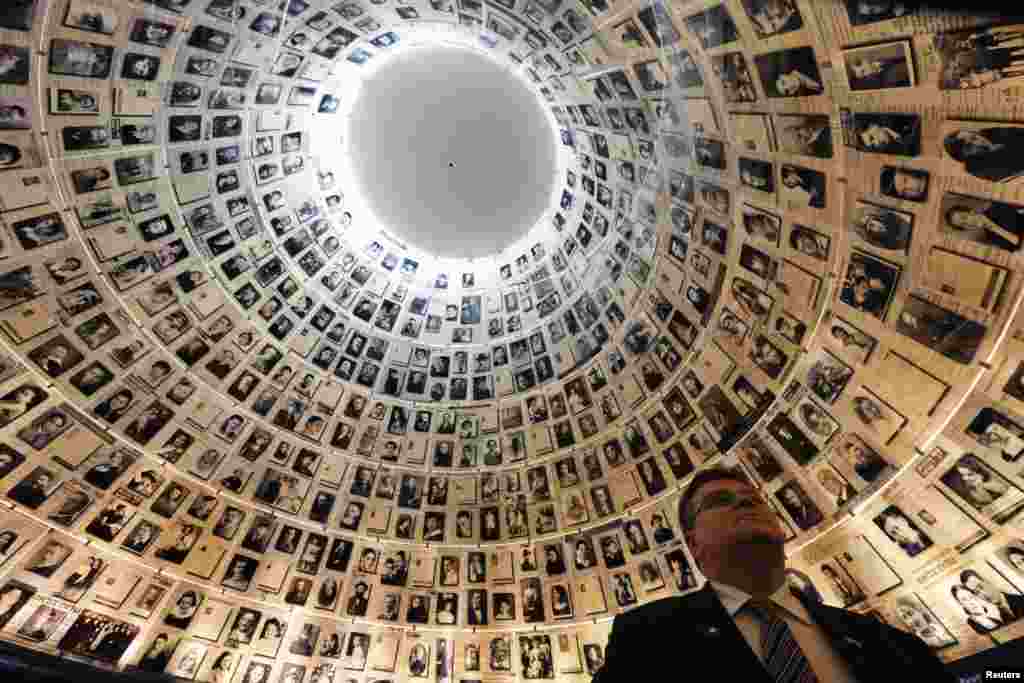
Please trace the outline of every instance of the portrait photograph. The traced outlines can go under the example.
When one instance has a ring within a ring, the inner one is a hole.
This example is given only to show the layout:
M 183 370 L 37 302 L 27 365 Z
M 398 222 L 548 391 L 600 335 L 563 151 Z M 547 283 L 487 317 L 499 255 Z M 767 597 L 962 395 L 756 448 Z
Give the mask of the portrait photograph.
M 141 631 L 135 624 L 89 610 L 85 610 L 78 614 L 78 618 L 65 633 L 58 646 L 62 650 L 74 655 L 98 660 L 111 665 L 117 663 Z M 101 647 L 95 647 L 96 642 L 100 642 Z
M 782 164 L 780 168 L 780 177 L 779 196 L 783 204 L 794 209 L 809 208 L 822 209 L 826 208 L 827 177 L 824 173 L 815 170 L 789 164 Z
M 0 96 L 0 130 L 30 130 L 33 126 L 33 109 L 30 98 L 22 96 Z
M 782 467 L 773 451 L 765 442 L 760 434 L 756 434 L 744 441 L 739 450 L 740 460 L 756 473 L 757 478 L 764 484 L 770 483 L 783 473 Z
M 926 171 L 901 167 L 884 166 L 879 175 L 879 186 L 881 194 L 899 200 L 923 203 L 927 202 L 930 179 L 930 174 Z
M 739 157 L 739 166 L 740 180 L 743 185 L 752 190 L 771 194 L 775 193 L 774 167 L 771 162 L 755 159 Z
M 749 355 L 751 361 L 771 378 L 778 379 L 789 360 L 789 355 L 763 335 L 759 335 L 752 344 Z
M 1004 251 L 1015 252 L 1019 250 L 1024 236 L 1024 206 L 1006 203 L 957 193 L 946 192 L 941 199 L 939 230 L 943 236 L 997 248 Z
M 112 69 L 114 48 L 91 43 L 61 39 L 54 39 L 51 43 L 49 53 L 49 73 L 55 75 L 105 79 L 109 77 Z
M 916 85 L 912 52 L 910 40 L 894 42 L 849 49 L 843 51 L 843 59 L 846 75 L 851 91 L 858 92 L 867 92 L 912 87 Z
M 944 122 L 942 134 L 944 167 L 961 174 L 995 183 L 1018 183 L 1024 172 L 1024 160 L 1020 159 L 1020 151 L 1024 142 L 1024 125 L 979 121 L 951 121 Z
M 124 57 L 121 73 L 121 77 L 127 79 L 147 81 L 155 81 L 159 75 L 161 62 L 159 58 L 153 56 L 135 53 L 127 53 Z
M 231 34 L 200 24 L 194 28 L 187 42 L 188 46 L 197 48 L 215 53 L 225 53 L 232 39 Z
M 28 83 L 30 67 L 30 50 L 26 47 L 7 44 L 0 44 L 0 83 L 18 85 L 24 85 Z
M 974 510 L 988 517 L 998 524 L 1003 524 L 1017 515 L 1024 506 L 1024 492 L 1007 478 L 984 461 L 983 457 L 972 453 L 965 453 L 956 460 L 951 467 L 940 476 L 940 481 L 962 501 Z
M 162 49 L 168 47 L 170 42 L 174 35 L 176 28 L 174 24 L 144 19 L 136 19 L 131 26 L 129 33 L 130 41 Z
M 37 509 L 51 497 L 64 481 L 58 472 L 39 465 L 7 492 L 7 497 L 24 506 L 31 509 Z
M 909 593 L 895 600 L 892 609 L 896 618 L 894 623 L 900 624 L 927 644 L 932 649 L 939 649 L 955 645 L 959 642 L 944 623 L 939 619 L 925 601 L 918 595 L 914 593 Z
M 0 588 L 0 628 L 6 626 L 25 606 L 36 593 L 36 588 L 28 584 L 15 580 L 10 580 Z
M 685 21 L 688 31 L 699 40 L 704 50 L 709 50 L 739 40 L 739 34 L 736 26 L 723 3 L 709 9 L 689 17 Z
M 819 158 L 833 158 L 833 146 L 830 116 L 819 114 L 777 114 L 776 119 L 775 132 L 777 136 L 779 151 L 789 154 Z
M 848 401 L 851 411 L 861 426 L 871 433 L 876 440 L 881 443 L 887 443 L 907 424 L 907 418 L 865 386 L 861 386 L 848 396 Z
M 49 639 L 63 623 L 70 613 L 70 609 L 60 608 L 44 603 L 35 603 L 35 609 L 31 614 L 19 627 L 16 632 L 19 636 L 35 642 L 43 642 Z
M 846 131 L 852 147 L 862 152 L 867 153 L 909 157 L 919 156 L 921 149 L 921 120 L 918 114 L 879 113 L 853 113 L 850 119 L 851 124 Z
M 69 28 L 112 36 L 118 27 L 119 23 L 118 13 L 112 7 L 96 4 L 81 0 L 70 0 L 63 21 L 63 25 Z
M 845 609 L 862 602 L 866 599 L 865 593 L 853 577 L 846 572 L 845 568 L 837 562 L 824 562 L 818 566 L 818 571 L 826 577 L 825 585 L 836 597 L 840 606 Z
M 742 52 L 734 52 L 711 57 L 712 70 L 718 79 L 723 90 L 726 102 L 733 104 L 754 102 L 758 99 L 755 87 Z
M 640 10 L 637 17 L 652 39 L 656 46 L 662 47 L 666 44 L 673 45 L 677 43 L 680 37 L 679 33 L 673 24 L 666 9 L 659 5 L 652 5 Z M 600 1 L 587 3 L 589 11 L 594 14 L 600 16 L 602 7 L 608 7 Z M 583 29 L 569 20 L 569 10 L 564 15 L 569 23 L 577 33 L 586 33 Z M 541 2 L 542 6 L 547 3 Z
M 907 298 L 895 324 L 896 331 L 958 363 L 966 365 L 973 360 L 986 334 L 986 327 L 979 323 L 918 296 L 911 296 Z
M 850 256 L 845 276 L 841 284 L 840 302 L 883 321 L 886 317 L 900 279 L 902 268 L 895 264 L 861 251 L 853 250 Z
M 236 554 L 229 564 L 221 583 L 225 586 L 243 592 L 247 591 L 258 566 L 257 561 L 242 555 Z
M 914 215 L 913 214 L 858 200 L 853 207 L 850 223 L 850 228 L 857 238 L 874 248 L 896 255 L 904 255 L 908 253 L 911 240 Z
M 795 480 L 779 488 L 774 495 L 794 524 L 802 531 L 807 531 L 824 520 L 824 516 L 817 504 L 811 499 L 800 484 Z
M 1019 84 L 1024 76 L 1024 56 L 1015 47 L 1013 41 L 1018 38 L 1024 30 L 1022 24 L 1013 24 L 938 33 L 933 39 L 933 45 L 942 63 L 939 78 L 939 89 L 957 91 L 995 88 L 1004 89 Z
M 948 591 L 953 603 L 958 609 L 959 615 L 975 633 L 986 634 L 998 631 L 1024 618 L 1024 596 L 1019 589 L 986 563 L 976 563 L 942 582 L 942 589 Z
M 1015 462 L 1024 456 L 1024 428 L 1015 421 L 1005 414 L 991 407 L 983 407 L 971 421 L 966 430 L 966 434 L 979 444 L 991 452 L 1000 456 L 1005 462 Z
M 776 441 L 793 459 L 797 464 L 804 466 L 810 463 L 819 453 L 819 449 L 815 444 L 793 421 L 787 414 L 779 413 L 766 426 L 766 430 Z
M 856 362 L 862 364 L 867 363 L 878 343 L 877 339 L 869 335 L 844 318 L 834 315 L 827 323 L 826 330 L 826 339 L 834 345 L 842 354 Z
M 827 443 L 840 429 L 840 424 L 834 417 L 823 408 L 818 406 L 810 397 L 805 396 L 796 404 L 791 412 L 794 421 L 813 441 L 820 445 Z
M 742 0 L 742 5 L 745 10 L 757 37 L 762 39 L 799 30 L 804 27 L 804 22 L 797 4 L 797 0 Z
M 720 440 L 728 440 L 742 423 L 742 416 L 733 403 L 725 394 L 720 387 L 716 385 L 708 390 L 698 401 L 698 405 L 711 428 Z
M 764 91 L 769 98 L 803 97 L 826 94 L 824 81 L 818 69 L 814 51 L 809 47 L 800 47 L 759 55 L 754 58 Z

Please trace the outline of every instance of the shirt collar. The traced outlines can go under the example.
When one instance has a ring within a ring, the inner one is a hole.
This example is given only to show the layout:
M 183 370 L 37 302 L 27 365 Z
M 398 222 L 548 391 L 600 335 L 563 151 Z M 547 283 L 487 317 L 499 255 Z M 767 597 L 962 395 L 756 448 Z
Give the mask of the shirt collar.
M 721 603 L 730 616 L 734 618 L 740 610 L 752 598 L 749 594 L 737 587 L 709 580 L 710 585 L 715 591 Z M 808 625 L 813 625 L 814 622 L 807 610 L 799 600 L 790 592 L 788 583 L 784 582 L 782 586 L 770 597 L 770 601 L 800 621 Z

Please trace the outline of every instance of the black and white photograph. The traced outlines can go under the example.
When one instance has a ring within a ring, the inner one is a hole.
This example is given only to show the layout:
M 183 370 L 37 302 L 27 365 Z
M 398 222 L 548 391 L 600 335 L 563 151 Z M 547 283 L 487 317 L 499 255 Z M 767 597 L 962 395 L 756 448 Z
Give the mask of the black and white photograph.
M 840 301 L 854 309 L 883 321 L 886 317 L 900 279 L 902 268 L 896 264 L 854 249 L 850 255 L 846 273 L 841 285 Z
M 783 204 L 793 209 L 806 208 L 826 209 L 826 201 L 827 179 L 825 174 L 819 171 L 789 164 L 781 164 L 780 169 L 780 176 L 779 197 Z
M 756 89 L 742 52 L 733 52 L 711 57 L 712 70 L 719 81 L 724 92 L 725 101 L 733 104 L 755 102 L 758 98 Z
M 889 505 L 876 516 L 873 521 L 877 527 L 883 531 L 886 537 L 909 557 L 913 558 L 932 547 L 934 542 L 929 535 L 924 532 L 916 522 L 897 505 Z
M 93 3 L 83 0 L 70 0 L 63 21 L 63 25 L 69 28 L 113 36 L 120 23 L 118 14 L 114 8 Z
M 917 203 L 927 202 L 930 179 L 930 175 L 927 171 L 902 167 L 884 166 L 879 176 L 879 185 L 881 194 L 895 199 Z
M 942 143 L 944 158 L 944 167 L 967 176 L 995 183 L 1012 183 L 1019 182 L 1024 172 L 1024 161 L 1021 154 L 1024 142 L 1024 125 L 979 121 L 951 121 L 944 122 L 942 134 Z
M 1016 205 L 983 198 L 948 192 L 943 195 L 941 203 L 939 228 L 942 234 L 949 237 L 1012 252 L 1018 251 L 1024 238 L 1024 206 Z
M 825 83 L 818 69 L 813 47 L 800 47 L 755 56 L 754 60 L 766 95 L 771 98 L 805 97 L 825 94 Z
M 808 495 L 800 484 L 796 481 L 791 481 L 776 491 L 774 495 L 795 525 L 802 531 L 807 531 L 824 520 L 824 515 L 818 506 Z
M 959 91 L 992 88 L 1008 88 L 1020 83 L 1020 79 L 1024 76 L 1024 56 L 1019 49 L 1021 38 L 1024 34 L 1024 25 L 1015 24 L 940 33 L 934 37 L 933 44 L 941 61 L 939 87 L 943 90 Z
M 984 407 L 973 417 L 966 430 L 966 434 L 979 444 L 987 448 L 991 452 L 998 455 L 1006 462 L 1015 462 L 1024 456 L 1024 428 L 1015 421 L 1005 414 L 991 407 Z
M 827 324 L 826 339 L 830 342 L 842 353 L 856 362 L 862 364 L 867 363 L 878 343 L 877 339 L 867 334 L 847 320 L 835 315 Z
M 851 411 L 862 429 L 868 432 L 880 443 L 888 443 L 907 424 L 907 418 L 865 386 L 861 386 L 848 396 L 848 400 Z
M 776 124 L 774 128 L 780 151 L 791 154 L 827 159 L 833 157 L 833 144 L 830 116 L 818 114 L 780 114 L 775 117 Z
M 24 85 L 28 83 L 30 67 L 30 50 L 26 47 L 7 44 L 1 44 L 0 49 L 0 83 L 18 85 Z
M 797 4 L 797 0 L 742 0 L 742 4 L 758 38 L 766 38 L 799 30 L 804 27 L 804 21 Z
M 973 453 L 965 453 L 954 462 L 951 468 L 940 476 L 940 481 L 962 501 L 976 511 L 988 517 L 998 524 L 1002 524 L 1014 517 L 1024 508 L 1024 492 L 1009 480 L 984 461 L 982 457 Z
M 958 363 L 965 365 L 973 360 L 986 334 L 985 326 L 919 296 L 911 296 L 907 298 L 896 320 L 895 329 L 900 333 Z
M 49 53 L 49 73 L 56 75 L 71 76 L 104 79 L 110 76 L 113 60 L 114 48 L 91 43 L 61 39 L 54 39 L 51 43 Z
M 891 255 L 907 255 L 910 246 L 913 226 L 913 214 L 858 200 L 853 207 L 850 224 L 850 228 L 858 239 L 875 248 Z
M 916 114 L 878 113 L 853 113 L 850 117 L 850 123 L 846 131 L 850 139 L 849 144 L 854 148 L 865 153 L 909 157 L 917 157 L 921 151 L 921 118 Z
M 698 39 L 705 51 L 739 40 L 739 34 L 736 26 L 723 3 L 687 18 L 685 24 L 690 33 Z
M 821 350 L 811 364 L 807 372 L 806 379 L 808 387 L 820 400 L 833 405 L 845 388 L 853 374 L 853 369 L 832 354 L 825 350 Z
M 846 75 L 851 91 L 858 92 L 867 92 L 912 87 L 916 84 L 912 51 L 910 41 L 893 42 L 843 50 L 843 60 Z
M 819 449 L 811 439 L 784 413 L 778 413 L 766 426 L 766 430 L 775 440 L 793 459 L 799 466 L 806 466 L 818 455 Z

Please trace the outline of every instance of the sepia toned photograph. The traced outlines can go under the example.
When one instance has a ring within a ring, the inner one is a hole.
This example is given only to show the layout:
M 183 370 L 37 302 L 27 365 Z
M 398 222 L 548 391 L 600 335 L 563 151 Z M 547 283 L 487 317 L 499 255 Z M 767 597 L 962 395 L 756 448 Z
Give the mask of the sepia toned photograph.
M 849 49 L 843 51 L 843 58 L 846 76 L 851 90 L 857 92 L 867 92 L 912 87 L 916 84 L 915 80 L 912 50 L 910 41 L 895 42 Z
M 902 268 L 895 264 L 861 251 L 853 250 L 850 255 L 846 273 L 841 284 L 840 301 L 850 307 L 884 322 L 901 276 Z
M 759 55 L 754 58 L 764 91 L 769 98 L 805 97 L 825 94 L 825 85 L 818 68 L 813 48 L 801 47 Z

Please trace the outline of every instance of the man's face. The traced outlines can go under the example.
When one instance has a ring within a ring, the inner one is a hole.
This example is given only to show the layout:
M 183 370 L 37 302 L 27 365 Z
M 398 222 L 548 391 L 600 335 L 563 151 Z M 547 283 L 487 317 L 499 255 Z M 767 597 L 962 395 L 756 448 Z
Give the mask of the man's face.
M 890 517 L 885 528 L 895 540 L 904 543 L 913 543 L 918 541 L 919 537 L 915 530 L 906 519 L 901 516 L 896 515 Z
M 732 480 L 718 480 L 701 487 L 691 504 L 691 509 L 701 510 L 696 517 L 694 529 L 687 534 L 691 551 L 697 561 L 701 562 L 703 557 L 719 553 L 725 549 L 740 543 L 759 542 L 782 544 L 785 540 L 785 534 L 772 508 L 750 485 Z M 724 502 L 725 498 L 731 495 L 746 501 L 745 505 L 727 504 L 713 505 L 720 499 Z

